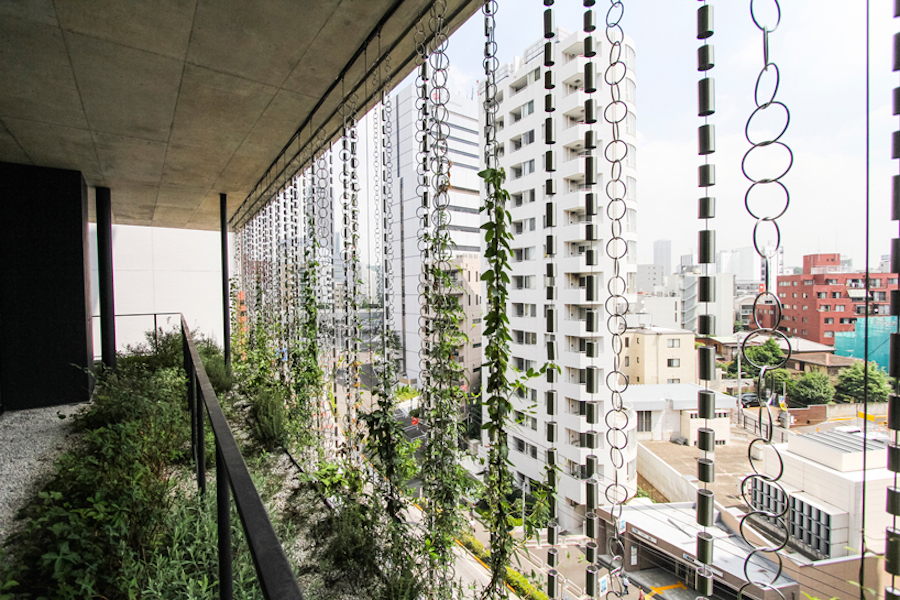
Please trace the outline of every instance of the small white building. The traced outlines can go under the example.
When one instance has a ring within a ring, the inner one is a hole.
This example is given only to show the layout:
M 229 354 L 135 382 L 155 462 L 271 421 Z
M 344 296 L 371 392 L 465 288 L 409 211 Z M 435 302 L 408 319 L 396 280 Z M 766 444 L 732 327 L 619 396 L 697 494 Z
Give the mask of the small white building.
M 787 443 L 771 447 L 761 446 L 759 473 L 774 477 L 784 468 L 778 483 L 783 490 L 761 479 L 754 479 L 752 490 L 755 504 L 777 508 L 788 504 L 787 520 L 791 531 L 792 548 L 814 559 L 821 560 L 858 555 L 859 551 L 863 509 L 862 494 L 864 482 L 866 486 L 866 546 L 871 553 L 882 554 L 885 549 L 885 529 L 890 523 L 890 516 L 885 510 L 886 488 L 893 483 L 893 475 L 887 468 L 886 440 L 871 432 L 864 443 L 862 434 L 832 430 L 801 435 L 792 435 Z M 863 466 L 864 451 L 867 455 L 865 472 Z
M 705 389 L 700 385 L 689 383 L 679 384 L 629 385 L 623 396 L 624 401 L 632 406 L 636 413 L 637 423 L 637 441 L 668 441 L 678 437 L 685 437 L 690 445 L 697 445 L 698 428 L 707 426 L 715 430 L 716 445 L 727 444 L 730 440 L 730 429 L 731 415 L 737 404 L 737 399 L 731 396 L 715 392 L 716 417 L 707 423 L 698 416 L 698 391 Z

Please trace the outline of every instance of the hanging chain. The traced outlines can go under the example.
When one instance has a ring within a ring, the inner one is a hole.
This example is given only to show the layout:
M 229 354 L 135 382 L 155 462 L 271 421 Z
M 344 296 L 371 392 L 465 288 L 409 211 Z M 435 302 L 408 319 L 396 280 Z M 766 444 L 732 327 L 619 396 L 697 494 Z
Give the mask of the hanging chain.
M 698 430 L 697 445 L 704 455 L 698 461 L 698 479 L 702 485 L 697 491 L 696 522 L 703 528 L 696 536 L 696 558 L 702 565 L 697 571 L 697 591 L 703 599 L 713 595 L 713 575 L 709 566 L 713 561 L 714 538 L 706 529 L 714 524 L 714 495 L 708 485 L 714 481 L 714 468 L 715 432 L 710 426 L 710 420 L 715 417 L 715 393 L 709 389 L 710 381 L 715 379 L 715 354 L 713 346 L 705 346 L 698 349 L 699 378 L 705 389 L 698 391 L 698 416 L 704 420 L 703 427 Z M 715 129 L 708 119 L 715 111 L 713 79 L 707 75 L 714 65 L 713 46 L 705 42 L 698 52 L 698 71 L 705 74 L 699 85 L 699 115 L 704 121 L 698 130 L 699 154 L 705 160 L 698 170 L 698 184 L 706 194 L 715 183 L 715 167 L 708 159 L 715 151 Z M 709 220 L 715 217 L 715 198 L 705 195 L 699 199 L 698 216 L 704 223 L 698 237 L 698 262 L 702 265 L 703 273 L 699 279 L 698 302 L 703 303 L 703 314 L 698 318 L 697 333 L 703 336 L 712 336 L 716 334 L 714 315 L 709 313 L 715 287 L 710 272 L 709 265 L 715 263 L 715 232 L 709 228 Z M 697 39 L 706 40 L 713 35 L 713 7 L 705 1 L 698 11 Z
M 545 478 L 548 519 L 546 533 L 549 547 L 547 551 L 547 593 L 549 598 L 554 599 L 558 597 L 561 576 L 557 570 L 559 555 L 558 543 L 559 539 L 558 484 L 561 470 L 558 463 L 557 434 L 557 425 L 554 421 L 557 410 L 557 384 L 559 368 L 556 362 L 559 345 L 556 339 L 556 310 L 558 266 L 556 259 L 556 183 L 552 177 L 556 167 L 555 138 L 555 128 L 553 117 L 555 106 L 553 92 L 555 88 L 551 70 L 554 65 L 554 44 L 558 35 L 554 26 L 553 0 L 543 0 L 546 7 L 544 14 L 544 64 L 545 112 L 544 131 L 545 151 L 544 170 L 546 174 L 544 189 L 545 204 L 544 227 L 550 230 L 546 242 L 545 253 L 548 259 L 545 276 L 547 302 L 544 306 L 545 325 L 546 377 L 549 389 L 545 393 L 545 411 L 548 424 L 548 442 L 551 446 L 545 450 Z
M 791 355 L 791 345 L 785 333 L 778 329 L 782 315 L 782 306 L 777 293 L 772 290 L 772 259 L 779 250 L 781 235 L 777 220 L 787 211 L 790 201 L 788 189 L 781 180 L 789 171 L 793 162 L 792 150 L 781 140 L 790 122 L 790 114 L 785 104 L 776 100 L 780 79 L 779 67 L 770 59 L 769 36 L 777 29 L 781 19 L 779 0 L 768 0 L 767 4 L 774 5 L 776 15 L 774 24 L 762 24 L 757 14 L 763 0 L 750 0 L 750 11 L 753 22 L 763 35 L 763 66 L 757 77 L 754 93 L 755 108 L 745 125 L 745 137 L 751 146 L 744 155 L 741 166 L 744 176 L 751 182 L 744 199 L 746 210 L 756 221 L 753 231 L 753 245 L 764 264 L 763 290 L 757 294 L 753 304 L 754 328 L 741 344 L 740 349 L 744 362 L 760 370 L 755 385 L 760 408 L 759 421 L 762 425 L 764 409 L 768 419 L 768 428 L 762 427 L 765 434 L 749 443 L 748 455 L 752 455 L 754 446 L 764 444 L 774 453 L 780 465 L 782 459 L 778 449 L 772 442 L 774 430 L 772 413 L 768 404 L 774 389 L 774 370 L 785 366 Z M 745 590 L 754 586 L 764 591 L 775 590 L 774 583 L 782 573 L 783 561 L 780 551 L 786 547 L 791 537 L 787 521 L 790 508 L 784 488 L 779 481 L 782 469 L 774 476 L 759 472 L 755 463 L 749 460 L 753 473 L 742 480 L 741 493 L 750 510 L 741 520 L 740 535 L 753 549 L 744 560 L 744 572 L 748 580 L 739 590 L 738 599 L 742 597 Z M 782 339 L 787 350 L 774 365 L 756 364 L 748 354 L 749 342 L 761 334 Z M 766 113 L 783 113 L 784 126 L 776 136 L 763 137 L 750 131 L 756 116 Z M 756 544 L 744 532 L 745 522 L 752 523 L 760 518 L 779 531 L 774 542 L 768 546 Z M 752 157 L 768 154 L 779 148 L 786 157 L 786 167 L 769 174 L 757 173 Z M 772 204 L 764 196 L 773 191 L 784 196 L 783 207 L 765 215 L 760 207 Z M 750 568 L 754 557 L 764 555 L 778 564 L 774 572 Z M 759 320 L 764 309 L 773 311 L 772 328 L 763 327 Z M 767 227 L 775 238 L 774 246 L 767 246 L 761 241 Z M 766 74 L 774 81 L 769 97 L 762 93 Z M 766 496 L 775 496 L 775 505 L 766 504 Z M 768 572 L 770 577 L 759 577 Z
M 621 137 L 620 127 L 628 116 L 628 107 L 622 97 L 621 86 L 625 80 L 627 65 L 622 59 L 624 33 L 620 24 L 624 13 L 624 4 L 619 0 L 611 0 L 606 17 L 606 39 L 609 45 L 609 60 L 603 77 L 610 90 L 610 102 L 603 111 L 603 117 L 611 130 L 611 139 L 604 149 L 604 157 L 610 164 L 610 178 L 605 187 L 607 198 L 606 214 L 610 221 L 610 238 L 606 245 L 606 254 L 612 266 L 607 285 L 608 294 L 604 302 L 607 314 L 607 329 L 611 336 L 613 365 L 605 380 L 610 396 L 610 405 L 605 415 L 606 437 L 613 474 L 605 488 L 605 500 L 612 505 L 609 512 L 613 532 L 607 536 L 606 551 L 610 557 L 611 592 L 620 597 L 625 592 L 622 583 L 625 549 L 623 533 L 620 528 L 624 503 L 628 499 L 627 474 L 622 472 L 625 467 L 625 450 L 628 444 L 629 412 L 623 401 L 623 394 L 628 386 L 628 379 L 621 369 L 628 307 L 624 260 L 628 251 L 626 240 L 622 237 L 624 220 L 627 213 L 626 198 L 626 183 L 623 171 L 629 147 Z M 588 176 L 593 173 L 587 169 Z
M 331 381 L 334 376 L 336 343 L 334 322 L 335 302 L 333 268 L 334 241 L 333 236 L 333 207 L 331 181 L 331 164 L 330 151 L 325 145 L 325 132 L 320 129 L 317 134 L 317 158 L 314 171 L 314 182 L 316 206 L 316 229 L 318 260 L 318 291 L 317 296 L 320 308 L 319 313 L 319 348 Z M 334 435 L 335 417 L 327 399 L 327 394 L 321 394 L 317 412 L 324 441 L 324 458 L 327 460 L 333 456 L 335 440 Z
M 359 219 L 358 200 L 358 161 L 357 154 L 358 138 L 356 109 L 357 97 L 353 93 L 347 104 L 340 152 L 342 197 L 342 259 L 344 271 L 343 307 L 342 329 L 344 334 L 342 363 L 346 372 L 345 384 L 346 390 L 346 409 L 344 429 L 345 442 L 350 464 L 358 469 L 361 465 L 359 420 L 357 413 L 360 405 L 359 348 L 360 335 L 358 285 L 359 273 L 358 238 Z
M 437 0 L 432 7 L 429 22 L 431 49 L 425 62 L 430 72 L 423 88 L 430 113 L 423 123 L 427 142 L 425 150 L 426 167 L 422 183 L 431 194 L 430 203 L 426 194 L 422 199 L 426 230 L 424 258 L 425 283 L 423 312 L 426 324 L 424 338 L 427 367 L 423 379 L 428 432 L 423 469 L 423 483 L 428 491 L 427 506 L 430 540 L 437 559 L 433 564 L 434 590 L 438 597 L 450 598 L 455 582 L 453 536 L 459 525 L 458 438 L 462 367 L 455 359 L 463 342 L 459 328 L 461 306 L 453 293 L 452 243 L 449 232 L 450 218 L 449 208 L 450 164 L 448 153 L 449 123 L 449 92 L 447 88 L 449 61 L 446 51 L 449 32 L 446 0 Z
M 900 596 L 896 579 L 900 572 L 900 531 L 898 527 L 897 518 L 900 513 L 900 490 L 898 486 L 898 473 L 900 473 L 900 290 L 892 290 L 890 299 L 891 315 L 897 319 L 897 330 L 891 334 L 890 349 L 889 372 L 894 382 L 894 391 L 889 397 L 887 426 L 890 432 L 891 441 L 887 449 L 887 469 L 892 472 L 893 482 L 887 490 L 887 500 L 886 505 L 891 517 L 885 533 L 885 569 L 890 576 L 890 585 L 884 591 L 884 599 L 889 600 L 899 600 Z M 892 221 L 900 221 L 900 173 L 892 177 Z M 900 237 L 892 239 L 890 273 L 900 272 Z M 895 34 L 892 41 L 894 50 L 894 59 L 892 70 L 896 72 L 900 71 L 900 34 Z M 893 132 L 892 158 L 900 158 L 900 130 Z M 900 115 L 900 87 L 893 90 L 893 115 Z M 894 18 L 900 17 L 900 4 L 895 3 Z

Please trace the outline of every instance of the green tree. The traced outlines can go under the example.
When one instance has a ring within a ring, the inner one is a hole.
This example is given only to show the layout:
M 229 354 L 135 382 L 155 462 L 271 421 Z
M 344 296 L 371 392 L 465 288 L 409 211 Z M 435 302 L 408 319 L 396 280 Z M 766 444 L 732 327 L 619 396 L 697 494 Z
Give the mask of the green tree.
M 864 377 L 865 373 L 862 362 L 858 362 L 840 374 L 835 390 L 836 399 L 847 402 L 862 402 L 864 398 Z M 887 373 L 876 364 L 869 362 L 868 367 L 868 400 L 876 402 L 886 402 L 891 390 Z
M 737 333 L 738 332 L 743 331 L 744 329 L 743 325 L 740 319 L 736 319 L 733 324 L 733 332 Z
M 770 337 L 764 344 L 757 346 L 748 346 L 746 352 L 747 358 L 742 358 L 741 365 L 742 377 L 756 377 L 759 372 L 759 368 L 753 364 L 760 365 L 774 365 L 779 363 L 782 356 L 782 352 L 776 341 Z M 737 358 L 726 366 L 726 376 L 732 378 L 737 377 Z
M 803 405 L 820 404 L 825 404 L 831 402 L 835 393 L 835 389 L 831 382 L 830 378 L 824 373 L 814 371 L 805 373 L 801 378 L 794 383 L 793 389 L 790 395 L 791 400 Z

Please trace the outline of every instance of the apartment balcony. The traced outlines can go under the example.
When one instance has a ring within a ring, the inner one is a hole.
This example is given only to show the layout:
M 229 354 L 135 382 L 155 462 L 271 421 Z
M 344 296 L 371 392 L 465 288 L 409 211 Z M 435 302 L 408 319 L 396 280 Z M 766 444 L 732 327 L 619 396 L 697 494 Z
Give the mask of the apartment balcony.
M 561 318 L 558 323 L 559 331 L 562 336 L 571 336 L 584 337 L 591 334 L 586 330 L 586 320 L 582 319 L 575 319 Z
M 560 182 L 564 186 L 569 182 L 583 184 L 585 180 L 585 160 L 583 156 L 578 156 L 572 158 L 564 159 L 560 159 L 557 166 L 557 176 L 565 181 Z
M 561 120 L 564 124 L 566 119 L 573 119 L 577 121 L 582 121 L 584 117 L 584 101 L 587 96 L 577 88 L 572 88 L 561 94 L 557 102 L 557 112 L 563 117 Z M 560 124 L 558 134 L 565 130 L 569 129 L 575 125 L 567 125 Z
M 586 242 L 586 226 L 588 222 L 578 222 L 562 225 L 560 228 L 560 240 L 567 243 Z
M 560 257 L 556 259 L 557 267 L 561 275 L 584 272 L 590 270 L 590 268 L 587 264 L 585 258 L 585 254 L 576 254 Z
M 595 358 L 590 357 L 584 352 L 569 351 L 565 350 L 561 352 L 559 363 L 567 367 L 578 368 L 586 368 L 592 366 L 596 366 L 600 365 L 602 359 L 599 356 Z
M 557 132 L 557 143 L 563 147 L 579 151 L 584 148 L 584 143 L 585 133 L 591 129 L 590 125 L 583 123 L 578 123 L 565 127 L 561 127 Z M 573 93 L 571 97 L 576 97 L 579 95 Z M 563 110 L 562 105 L 559 110 Z M 578 104 L 576 107 L 582 105 Z
M 583 84 L 584 78 L 584 69 L 585 65 L 589 60 L 580 56 L 574 58 L 563 64 L 556 67 L 558 85 L 569 85 L 579 87 Z

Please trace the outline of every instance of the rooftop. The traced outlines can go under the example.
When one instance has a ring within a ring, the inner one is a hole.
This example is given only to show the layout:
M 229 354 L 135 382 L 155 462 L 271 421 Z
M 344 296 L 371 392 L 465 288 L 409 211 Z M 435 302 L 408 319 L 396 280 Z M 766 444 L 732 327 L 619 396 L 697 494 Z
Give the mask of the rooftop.
M 866 472 L 879 469 L 886 472 L 886 456 L 887 440 L 872 431 L 865 440 L 862 432 L 854 433 L 834 429 L 827 431 L 791 436 L 788 442 L 787 452 L 842 473 L 857 473 L 862 474 L 864 449 L 868 452 Z M 856 476 L 849 477 L 855 480 Z
M 631 503 L 623 507 L 623 516 L 631 530 L 640 539 L 651 542 L 657 538 L 677 547 L 682 553 L 683 559 L 694 560 L 696 549 L 696 534 L 704 529 L 696 523 L 696 513 L 693 503 L 648 504 L 638 503 Z M 715 526 L 706 529 L 715 539 L 715 549 L 712 567 L 714 573 L 721 578 L 721 571 L 739 580 L 746 580 L 744 575 L 745 561 L 752 548 L 718 519 Z M 757 554 L 750 559 L 748 567 L 752 567 L 764 579 L 768 579 L 779 570 L 776 564 Z M 795 581 L 782 574 L 773 585 L 777 588 L 794 585 Z
M 837 367 L 849 367 L 858 362 L 862 362 L 861 359 L 836 355 L 830 352 L 812 352 L 803 354 L 803 356 L 796 357 L 798 360 L 815 365 Z
M 655 326 L 638 326 L 640 327 L 628 328 L 625 333 L 639 333 L 647 335 L 693 335 L 692 330 L 674 328 L 670 328 Z
M 667 401 L 671 401 L 674 410 L 685 410 L 696 409 L 698 392 L 704 389 L 701 385 L 691 383 L 681 383 L 677 384 L 630 384 L 623 394 L 623 399 L 630 404 L 637 410 L 662 410 L 665 406 Z M 714 391 L 716 409 L 734 409 L 737 404 L 737 399 L 731 396 Z

